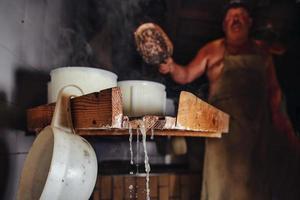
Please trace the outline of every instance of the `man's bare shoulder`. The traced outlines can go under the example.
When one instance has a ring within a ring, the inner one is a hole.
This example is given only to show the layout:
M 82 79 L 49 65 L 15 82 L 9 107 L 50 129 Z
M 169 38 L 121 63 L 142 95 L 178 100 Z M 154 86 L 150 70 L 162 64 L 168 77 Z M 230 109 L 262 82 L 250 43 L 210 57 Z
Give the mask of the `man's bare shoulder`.
M 224 39 L 222 38 L 220 39 L 218 39 L 210 42 L 203 46 L 200 51 L 206 55 L 209 56 L 214 56 L 219 55 L 224 53 L 222 53 L 224 50 Z
M 189 65 L 190 66 L 197 66 L 197 69 L 199 65 L 203 66 L 208 67 L 208 68 L 212 66 L 220 60 L 221 60 L 224 54 L 224 39 L 220 39 L 209 42 L 200 49 L 195 57 Z

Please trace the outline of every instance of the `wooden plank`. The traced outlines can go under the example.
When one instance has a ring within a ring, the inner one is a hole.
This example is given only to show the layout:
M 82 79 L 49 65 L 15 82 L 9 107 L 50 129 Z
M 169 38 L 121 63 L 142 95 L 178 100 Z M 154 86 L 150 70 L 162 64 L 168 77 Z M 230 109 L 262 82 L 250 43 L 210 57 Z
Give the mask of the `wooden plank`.
M 122 124 L 123 111 L 122 108 L 121 92 L 119 88 L 116 87 L 85 95 L 77 98 L 71 99 L 71 105 L 73 124 L 78 128 L 90 127 L 93 128 L 102 127 L 121 128 Z
M 125 176 L 124 181 L 124 189 L 125 199 L 127 200 L 132 199 L 136 199 L 136 178 L 133 176 Z
M 203 131 L 224 133 L 228 132 L 229 122 L 229 115 L 223 112 L 209 104 L 200 99 L 196 96 L 188 92 L 182 91 L 180 95 L 178 112 L 177 115 L 176 128 L 181 128 L 185 130 Z
M 73 124 L 75 128 L 96 128 L 100 127 L 121 128 L 122 126 L 122 120 L 123 114 L 122 107 L 121 92 L 119 88 L 115 87 L 98 92 L 92 93 L 74 98 L 70 100 L 72 115 Z M 33 108 L 27 110 L 27 126 L 29 131 L 33 131 L 38 132 L 51 123 L 52 117 L 54 112 L 55 104 L 44 105 Z
M 147 199 L 146 196 L 147 196 L 146 189 L 146 177 L 138 177 L 136 178 L 137 180 L 137 200 L 143 200 Z
M 98 190 L 94 190 L 93 193 L 93 200 L 100 200 L 100 191 Z
M 74 128 L 77 134 L 84 136 L 106 136 L 129 135 L 129 127 L 136 129 L 140 127 L 141 123 L 144 123 L 148 135 L 150 129 L 154 129 L 154 136 L 178 136 L 201 137 L 221 137 L 221 132 L 228 132 L 229 116 L 206 103 L 189 93 L 185 92 L 181 93 L 179 108 L 177 118 L 165 116 L 145 116 L 140 118 L 130 119 L 126 116 L 123 116 L 120 88 L 111 88 L 102 91 L 85 95 L 71 99 L 71 108 Z M 27 124 L 29 131 L 38 133 L 46 126 L 50 124 L 55 106 L 55 104 L 49 104 L 27 110 Z
M 97 176 L 96 184 L 95 185 L 95 189 L 100 190 L 101 188 L 101 177 L 103 176 Z
M 169 193 L 170 197 L 175 199 L 180 197 L 180 180 L 179 176 L 174 174 L 170 174 L 169 177 Z
M 39 132 L 46 126 L 51 124 L 51 122 L 55 107 L 55 103 L 51 103 L 53 104 L 43 105 L 39 106 L 34 108 L 28 109 L 26 114 L 27 124 L 27 128 L 29 131 L 38 133 Z
M 181 194 L 181 198 L 179 199 L 184 200 L 188 200 L 192 199 L 190 198 L 191 194 L 189 193 L 191 193 L 190 188 L 191 184 L 190 177 L 189 175 L 180 175 L 180 182 Z
M 174 200 L 183 200 L 200 199 L 200 190 L 199 186 L 200 180 L 200 174 L 175 174 L 169 173 L 165 174 L 154 175 L 150 176 L 150 198 L 154 200 L 163 200 L 167 199 Z M 98 176 L 97 182 L 92 198 L 94 200 L 107 200 L 120 199 L 129 200 L 131 199 L 142 200 L 146 199 L 146 187 L 145 183 L 146 179 L 144 176 L 132 175 L 115 175 L 111 176 Z
M 189 182 L 190 187 L 191 199 L 195 199 L 199 200 L 200 198 L 200 194 L 202 181 L 201 176 L 203 175 L 199 174 L 190 174 L 189 176 L 190 180 L 190 184 Z
M 112 197 L 112 177 L 110 176 L 102 176 L 100 180 L 101 184 L 100 182 L 101 191 L 100 194 L 101 200 L 110 200 Z
M 175 130 L 169 129 L 171 130 L 154 130 L 154 136 L 176 136 L 195 137 L 206 137 L 217 138 L 221 138 L 221 133 L 208 132 L 194 131 Z M 128 129 L 110 129 L 106 130 L 94 129 L 75 129 L 76 133 L 82 136 L 129 136 Z M 151 136 L 151 131 L 146 132 L 147 136 Z M 132 135 L 136 135 L 136 131 L 132 131 Z
M 169 199 L 169 190 L 168 186 L 160 186 L 159 189 L 159 199 Z
M 149 177 L 150 181 L 149 179 L 150 194 L 150 198 L 153 199 L 157 199 L 158 197 L 158 177 L 156 176 L 151 176 Z
M 169 176 L 167 175 L 163 175 L 159 176 L 159 199 L 169 199 Z
M 200 131 L 193 131 L 179 130 L 174 128 L 174 122 L 177 118 L 169 117 L 165 117 L 165 119 L 161 120 L 157 123 L 153 125 L 150 129 L 153 128 L 155 136 L 175 136 L 198 137 L 209 137 L 216 138 L 214 137 L 221 138 L 221 133 L 210 132 Z M 27 123 L 29 131 L 38 133 L 45 127 L 50 123 L 52 116 L 54 105 L 50 105 L 46 106 L 40 106 L 29 111 L 28 112 L 30 116 L 27 118 L 29 122 Z M 100 128 L 78 128 L 74 126 L 76 133 L 82 136 L 116 136 L 129 135 L 128 129 Z M 39 112 L 44 110 L 45 115 L 41 116 Z M 151 134 L 148 127 L 147 135 Z M 129 127 L 128 123 L 127 121 L 125 127 Z M 136 124 L 136 120 L 131 123 Z M 136 133 L 136 131 L 133 131 L 134 136 Z M 136 127 L 137 129 L 137 125 L 131 125 Z
M 125 116 L 125 118 L 123 118 L 123 128 L 127 128 L 127 130 L 130 126 L 132 129 L 136 129 L 140 127 L 141 123 L 144 123 L 146 130 L 153 129 L 175 129 L 176 119 L 175 117 L 163 116 L 148 116 L 148 115 L 141 118 L 135 119 L 131 119 L 131 120 Z
M 123 176 L 113 176 L 113 200 L 123 200 L 124 190 L 124 185 Z

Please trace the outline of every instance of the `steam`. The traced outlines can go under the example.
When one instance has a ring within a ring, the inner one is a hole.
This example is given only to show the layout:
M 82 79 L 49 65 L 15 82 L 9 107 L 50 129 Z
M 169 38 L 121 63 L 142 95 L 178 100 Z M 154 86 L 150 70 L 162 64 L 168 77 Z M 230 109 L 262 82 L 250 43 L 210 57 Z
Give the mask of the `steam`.
M 113 66 L 114 71 L 119 75 L 119 79 L 149 79 L 153 80 L 154 77 L 160 76 L 157 71 L 157 69 L 150 69 L 153 67 L 146 66 L 143 62 L 141 58 L 138 54 L 134 42 L 133 34 L 136 28 L 141 24 L 145 22 L 154 21 L 151 17 L 148 12 L 149 8 L 153 9 L 152 5 L 154 1 L 149 0 L 128 0 L 124 1 L 114 0 L 103 0 L 98 2 L 98 10 L 102 23 L 103 28 L 109 29 L 111 31 L 113 40 L 112 48 Z M 156 5 L 158 3 L 162 3 L 159 1 L 155 1 Z M 153 71 L 150 73 L 148 72 Z
M 118 74 L 119 80 L 130 79 L 138 79 L 151 80 L 163 82 L 161 76 L 156 68 L 146 65 L 142 60 L 141 56 L 137 53 L 133 34 L 137 27 L 144 22 L 156 22 L 161 19 L 165 10 L 164 1 L 160 0 L 81 0 L 75 2 L 66 0 L 65 11 L 66 9 L 65 24 L 59 30 L 57 42 L 48 41 L 47 47 L 54 50 L 50 53 L 46 53 L 51 61 L 52 68 L 66 66 L 87 66 L 107 69 Z
M 111 33 L 114 43 L 112 43 L 112 58 L 114 71 L 118 74 L 121 79 L 123 78 L 128 79 L 140 76 L 140 70 L 135 66 L 139 64 L 135 62 L 135 47 L 133 41 L 133 33 L 137 25 L 137 20 L 141 14 L 142 9 L 140 5 L 144 2 L 148 2 L 148 0 L 130 0 L 126 1 L 112 0 L 101 0 L 98 4 L 98 11 L 103 24 L 103 28 L 109 29 Z
M 59 49 L 59 53 L 57 55 L 57 62 L 61 64 L 59 65 L 66 66 L 94 66 L 95 64 L 95 60 L 93 56 L 93 51 L 87 40 L 83 35 L 83 34 L 72 29 L 68 28 L 63 28 L 60 32 L 60 36 L 58 42 Z

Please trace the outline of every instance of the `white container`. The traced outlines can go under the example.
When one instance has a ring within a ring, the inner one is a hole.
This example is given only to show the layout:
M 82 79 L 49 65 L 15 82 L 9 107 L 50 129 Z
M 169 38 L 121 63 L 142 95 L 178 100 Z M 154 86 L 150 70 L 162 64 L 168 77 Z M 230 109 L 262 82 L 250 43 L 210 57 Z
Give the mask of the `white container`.
M 20 180 L 17 196 L 17 200 L 78 200 L 89 199 L 95 186 L 98 168 L 97 165 L 97 158 L 93 148 L 86 140 L 73 132 L 69 107 L 70 97 L 82 95 L 82 91 L 78 88 L 68 86 L 63 88 L 59 94 L 59 98 L 56 105 L 51 125 L 48 126 L 39 133 L 32 146 L 25 161 Z
M 131 117 L 135 117 L 147 115 L 165 115 L 166 97 L 165 85 L 156 82 L 139 80 L 127 80 L 118 82 L 118 87 L 120 87 L 122 93 L 123 107 L 124 114 Z
M 48 84 L 48 103 L 55 102 L 58 96 L 60 89 L 67 85 L 76 85 L 82 89 L 85 95 L 86 94 L 94 92 L 98 92 L 101 90 L 117 86 L 117 75 L 109 71 L 104 70 L 95 68 L 85 67 L 64 67 L 55 69 L 50 72 L 51 80 Z

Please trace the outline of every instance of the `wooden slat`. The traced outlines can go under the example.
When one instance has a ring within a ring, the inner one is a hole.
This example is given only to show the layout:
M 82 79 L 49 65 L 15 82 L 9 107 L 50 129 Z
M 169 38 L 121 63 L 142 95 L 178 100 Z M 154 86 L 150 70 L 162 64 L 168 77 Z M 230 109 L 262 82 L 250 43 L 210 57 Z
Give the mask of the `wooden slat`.
M 103 176 L 102 178 L 101 176 L 100 183 L 101 190 L 100 194 L 101 200 L 110 200 L 112 197 L 112 177 L 110 176 Z
M 175 174 L 171 173 L 169 174 L 150 174 L 150 198 L 153 200 L 195 200 L 200 198 L 200 193 L 201 189 L 199 186 L 201 182 L 200 178 L 200 174 Z M 111 176 L 98 176 L 97 182 L 92 198 L 94 200 L 115 200 L 120 199 L 129 200 L 133 199 L 140 200 L 146 200 L 146 177 L 137 175 L 113 175 Z
M 96 182 L 95 189 L 100 190 L 101 186 L 101 176 L 98 176 Z
M 195 199 L 199 200 L 200 198 L 200 193 L 201 189 L 202 179 L 200 174 L 191 174 L 190 177 L 190 184 L 189 182 L 190 187 L 191 199 Z
M 175 130 L 169 129 L 171 130 L 154 130 L 154 136 L 175 136 L 194 137 L 204 137 L 219 138 L 221 137 L 221 133 L 207 132 L 193 131 Z M 76 133 L 82 136 L 128 136 L 129 134 L 127 129 L 110 129 L 106 130 L 94 129 L 75 129 Z M 151 136 L 151 131 L 147 131 L 147 136 Z M 132 135 L 136 135 L 136 131 L 132 131 Z
M 174 174 L 170 174 L 169 177 L 169 194 L 171 198 L 175 199 L 180 197 L 180 180 L 179 176 L 178 176 Z
M 93 195 L 93 200 L 100 200 L 100 191 L 98 190 L 94 190 Z
M 182 91 L 180 95 L 178 112 L 177 115 L 176 127 L 181 128 L 185 130 L 191 130 L 209 132 L 215 132 L 224 133 L 228 132 L 229 122 L 229 115 L 221 111 L 209 104 L 203 101 L 194 95 L 188 92 Z
M 122 107 L 121 92 L 119 88 L 112 88 L 98 92 L 97 92 L 82 96 L 77 98 L 71 99 L 71 106 L 73 123 L 76 127 L 80 128 L 89 127 L 93 128 L 102 127 L 108 126 L 114 128 L 121 128 L 122 124 L 122 120 L 123 114 Z
M 137 200 L 144 200 L 148 199 L 145 197 L 147 196 L 146 191 L 146 178 L 144 177 L 137 177 Z
M 169 199 L 169 179 L 168 175 L 161 175 L 163 176 L 159 176 L 159 199 Z
M 151 199 L 157 199 L 158 197 L 158 177 L 156 176 L 150 176 L 149 184 L 150 188 L 150 195 Z
M 124 191 L 125 199 L 127 200 L 131 199 L 135 199 L 136 195 L 136 178 L 132 176 L 125 176 L 124 181 Z
M 113 200 L 123 200 L 124 192 L 124 185 L 123 176 L 113 176 Z
M 53 104 L 43 105 L 39 106 L 34 108 L 28 109 L 26 115 L 27 113 L 27 128 L 29 131 L 38 133 L 39 132 L 46 126 L 51 124 L 51 122 L 55 107 L 55 103 L 51 103 Z
M 122 106 L 121 94 L 120 89 L 116 87 L 85 95 L 74 98 L 70 100 L 72 115 L 73 124 L 75 128 L 95 128 L 102 127 L 121 128 L 122 124 L 122 119 L 123 115 Z M 27 110 L 27 126 L 29 131 L 34 131 L 38 132 L 51 123 L 52 117 L 54 112 L 55 104 L 44 105 L 33 108 Z
M 180 184 L 181 194 L 181 198 L 179 199 L 184 200 L 190 200 L 191 193 L 190 188 L 191 183 L 190 178 L 190 176 L 188 175 L 181 175 L 180 178 Z
M 152 129 L 175 129 L 176 119 L 175 117 L 163 116 L 144 116 L 144 117 L 137 119 L 131 119 L 133 120 L 125 119 L 123 117 L 123 128 L 127 128 L 132 127 L 130 128 L 136 129 L 140 127 L 141 123 L 142 122 L 147 130 Z

